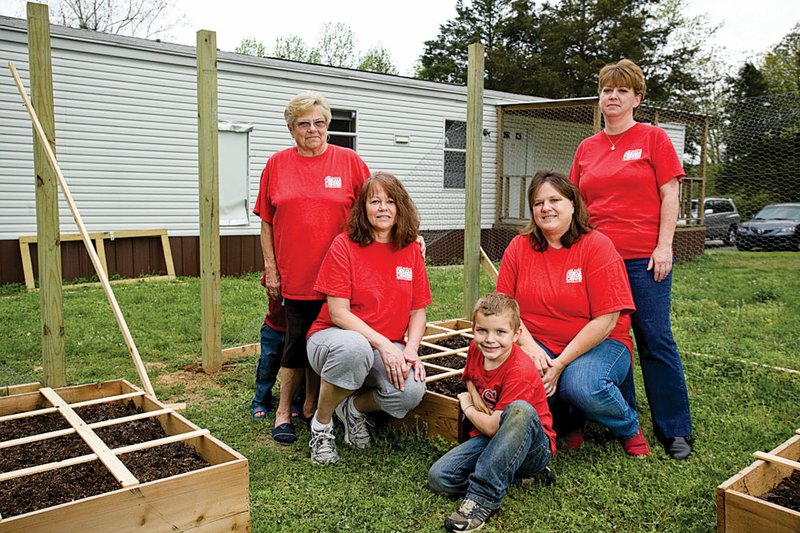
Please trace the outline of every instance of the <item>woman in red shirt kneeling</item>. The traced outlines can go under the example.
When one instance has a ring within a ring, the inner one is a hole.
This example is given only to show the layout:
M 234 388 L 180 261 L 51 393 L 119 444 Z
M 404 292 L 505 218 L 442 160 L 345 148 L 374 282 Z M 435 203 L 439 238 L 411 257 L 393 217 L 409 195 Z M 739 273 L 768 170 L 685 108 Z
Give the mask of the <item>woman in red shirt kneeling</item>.
M 570 409 L 573 415 L 603 423 L 621 442 L 627 454 L 637 456 L 649 454 L 649 447 L 640 429 L 637 413 L 625 400 L 619 389 L 631 366 L 632 342 L 629 332 L 631 312 L 635 309 L 623 261 L 608 237 L 590 227 L 586 208 L 578 190 L 565 176 L 554 172 L 538 172 L 527 190 L 532 220 L 505 249 L 496 290 L 514 297 L 520 306 L 524 330 L 518 343 L 532 359 L 542 377 L 557 430 L 563 436 L 567 433 L 569 446 L 575 448 L 582 444 L 582 424 L 575 424 L 567 429 L 565 413 Z
M 317 411 L 312 419 L 311 459 L 318 464 L 333 464 L 339 460 L 333 432 L 332 416 L 334 412 L 344 425 L 344 442 L 360 449 L 370 443 L 368 412 L 383 411 L 396 418 L 402 418 L 421 401 L 425 391 L 425 371 L 417 352 L 426 324 L 425 307 L 432 302 L 423 256 L 417 242 L 419 219 L 415 206 L 399 180 L 391 174 L 378 172 L 366 181 L 350 214 L 347 230 L 335 238 L 322 264 L 314 289 L 326 295 L 326 302 L 309 331 L 307 346 L 310 366 L 320 375 L 321 381 Z

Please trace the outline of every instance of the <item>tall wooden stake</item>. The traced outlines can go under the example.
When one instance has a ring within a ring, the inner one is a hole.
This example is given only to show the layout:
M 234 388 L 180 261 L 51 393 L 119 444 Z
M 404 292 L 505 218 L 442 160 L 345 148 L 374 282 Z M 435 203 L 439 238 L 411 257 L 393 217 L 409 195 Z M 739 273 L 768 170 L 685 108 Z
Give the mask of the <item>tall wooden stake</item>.
M 53 169 L 48 161 L 44 147 L 36 139 L 37 135 L 34 129 L 34 166 L 36 185 L 37 244 L 40 286 L 40 308 L 42 332 L 41 344 L 45 383 L 48 387 L 60 387 L 66 385 L 62 291 L 62 274 L 57 180 Z M 51 150 L 55 152 L 55 128 L 49 17 L 47 5 L 29 2 L 27 6 L 29 53 L 29 64 L 32 104 L 40 118 L 41 125 Z
M 466 158 L 465 195 L 464 267 L 464 315 L 470 317 L 474 305 L 479 297 L 481 259 L 480 250 L 481 218 L 480 214 L 481 204 L 483 105 L 484 75 L 484 46 L 478 42 L 468 46 L 468 81 Z
M 57 179 L 74 220 L 107 298 L 111 306 L 114 315 L 133 360 L 146 393 L 155 397 L 153 389 L 145 368 L 121 311 L 97 252 L 93 246 L 91 238 L 84 224 L 59 165 L 51 148 L 41 124 L 28 96 L 13 62 L 9 62 L 8 65 L 35 129 L 39 143 L 43 148 L 47 159 Z
M 197 33 L 197 73 L 198 129 L 200 246 L 202 364 L 205 372 L 216 372 L 222 365 L 221 343 L 220 292 L 220 262 L 218 132 L 217 73 L 216 33 L 211 31 L 202 30 Z

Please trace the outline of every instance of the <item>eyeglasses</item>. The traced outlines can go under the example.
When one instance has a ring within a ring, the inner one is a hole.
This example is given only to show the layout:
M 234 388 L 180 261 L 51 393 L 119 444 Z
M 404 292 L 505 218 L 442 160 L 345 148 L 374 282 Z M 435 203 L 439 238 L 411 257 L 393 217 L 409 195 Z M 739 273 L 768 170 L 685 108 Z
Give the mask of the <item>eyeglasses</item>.
M 295 123 L 295 127 L 303 131 L 306 131 L 310 130 L 312 126 L 318 130 L 323 130 L 327 129 L 327 122 L 324 120 L 316 120 L 312 122 L 303 120 Z

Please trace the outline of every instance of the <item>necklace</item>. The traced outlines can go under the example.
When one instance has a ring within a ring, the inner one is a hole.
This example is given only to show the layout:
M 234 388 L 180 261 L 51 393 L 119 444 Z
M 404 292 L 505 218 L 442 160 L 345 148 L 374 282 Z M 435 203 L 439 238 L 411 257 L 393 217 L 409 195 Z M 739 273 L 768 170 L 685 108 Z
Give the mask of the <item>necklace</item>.
M 607 133 L 605 129 L 603 129 L 603 131 L 606 137 L 610 144 L 610 149 L 611 151 L 615 151 L 617 145 L 632 127 L 630 127 L 617 137 L 616 141 L 612 141 L 611 136 Z

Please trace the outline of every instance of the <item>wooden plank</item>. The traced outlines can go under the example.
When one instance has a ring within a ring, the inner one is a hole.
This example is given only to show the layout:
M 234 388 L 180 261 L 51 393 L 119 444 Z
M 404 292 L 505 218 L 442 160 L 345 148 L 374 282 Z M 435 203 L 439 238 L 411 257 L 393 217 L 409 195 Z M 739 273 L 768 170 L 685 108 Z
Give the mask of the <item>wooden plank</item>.
M 481 220 L 480 214 L 481 204 L 483 109 L 485 47 L 479 43 L 473 43 L 468 46 L 467 97 L 465 195 L 464 260 L 464 293 L 463 302 L 464 314 L 469 316 L 479 296 L 480 288 L 480 260 Z
M 58 411 L 58 409 L 54 407 L 49 407 L 51 408 L 47 408 L 30 411 L 21 412 L 9 415 L 0 416 L 0 422 L 4 422 L 26 418 L 50 413 Z
M 451 377 L 459 376 L 463 374 L 463 369 L 449 369 L 448 368 L 449 372 L 445 372 L 431 376 L 426 376 L 425 381 L 427 383 L 444 379 Z M 435 365 L 424 364 L 424 366 L 433 366 Z M 437 367 L 437 368 L 441 369 L 446 367 Z
M 94 239 L 95 247 L 99 260 L 104 272 L 107 277 L 109 272 L 107 262 L 104 244 L 104 240 L 101 238 Z
M 421 401 L 403 420 L 391 419 L 393 425 L 410 429 L 423 429 L 420 423 L 424 423 L 424 427 L 427 436 L 432 437 L 440 436 L 451 442 L 458 442 L 460 437 L 461 429 L 460 416 L 461 418 L 460 407 L 457 400 L 428 390 Z
M 200 235 L 200 281 L 202 357 L 203 369 L 207 372 L 217 372 L 222 364 L 221 346 L 220 277 L 219 196 L 218 120 L 216 32 L 202 30 L 197 33 L 197 78 L 199 191 Z
M 466 354 L 469 347 L 460 348 L 447 350 L 436 353 L 422 356 L 420 356 L 420 360 L 424 361 L 450 355 L 459 355 Z
M 725 514 L 725 533 L 795 533 L 800 531 L 800 513 L 774 504 L 746 494 L 733 492 L 726 495 Z
M 131 392 L 98 398 L 92 398 L 92 399 L 74 402 L 70 402 L 70 406 L 73 408 L 78 408 L 87 406 L 124 400 L 137 397 L 143 396 L 144 392 L 136 390 Z
M 223 349 L 221 352 L 223 363 L 236 358 L 260 354 L 260 343 L 255 343 Z
M 249 531 L 249 479 L 247 460 L 239 460 L 172 477 L 145 483 L 133 490 L 123 489 L 23 515 L 5 518 L 1 525 L 2 533 L 62 533 L 66 531 L 79 531 L 83 533 L 104 533 L 109 531 L 109 524 L 113 524 L 114 531 L 124 532 L 145 531 L 159 532 L 178 531 L 206 532 L 227 531 Z
M 84 244 L 112 309 L 114 316 L 121 331 L 140 378 L 147 393 L 155 396 L 152 386 L 143 363 L 118 304 L 89 236 L 59 165 L 51 148 L 37 115 L 28 98 L 23 85 L 13 62 L 9 62 L 9 66 L 20 94 L 36 130 L 40 142 L 34 144 L 44 148 L 48 159 L 54 171 L 76 225 L 83 238 Z M 58 294 L 60 299 L 60 271 L 58 272 L 59 286 Z M 63 345 L 62 347 L 61 367 L 63 367 Z M 60 326 L 60 333 L 63 338 L 63 326 Z M 35 4 L 29 3 L 29 7 Z
M 484 270 L 489 277 L 491 281 L 495 284 L 497 283 L 498 275 L 498 271 L 495 267 L 493 263 L 486 253 L 482 247 L 480 248 L 481 260 L 481 265 L 483 266 Z
M 429 341 L 441 339 L 450 337 L 458 335 L 463 335 L 471 338 L 472 328 L 470 327 L 461 329 L 448 331 L 443 333 L 423 336 L 421 340 L 430 342 Z
M 8 480 L 54 470 L 70 466 L 86 463 L 97 459 L 97 455 L 93 453 L 85 455 L 67 459 L 61 461 L 44 464 L 4 473 L 0 473 L 0 483 Z
M 97 456 L 122 487 L 129 488 L 139 485 L 139 481 L 97 435 L 75 412 L 66 401 L 61 398 L 53 389 L 46 387 L 41 389 L 42 394 L 56 407 L 84 441 Z
M 122 447 L 116 448 L 113 451 L 114 454 L 119 455 L 156 447 L 164 445 L 188 440 L 193 438 L 207 436 L 211 433 L 206 429 L 199 429 L 190 432 L 172 435 L 158 439 L 134 444 Z
M 784 465 L 789 467 L 795 470 L 800 470 L 800 462 L 787 459 L 773 454 L 761 452 L 753 452 L 753 457 L 772 463 L 776 463 Z
M 33 290 L 36 288 L 34 275 L 32 266 L 32 262 L 29 243 L 24 242 L 20 239 L 19 243 L 25 283 L 27 290 Z
M 168 277 L 175 279 L 176 275 L 172 252 L 169 238 L 166 229 L 161 236 L 162 250 L 164 255 L 165 265 Z
M 39 124 L 41 142 L 36 142 L 37 132 L 34 132 L 33 154 L 34 158 L 37 233 L 39 244 L 37 250 L 39 268 L 41 336 L 41 350 L 45 384 L 54 387 L 66 385 L 63 306 L 62 293 L 62 270 L 59 232 L 58 188 L 56 170 L 48 161 L 47 152 L 54 153 L 56 144 L 49 15 L 47 5 L 29 2 L 27 6 L 30 81 L 31 87 L 31 106 L 41 118 Z
M 78 233 L 60 233 L 59 238 L 60 242 L 76 241 L 81 241 L 83 238 L 82 234 Z M 88 233 L 90 240 L 105 239 L 110 238 L 111 233 L 107 231 L 103 232 L 90 232 Z M 25 236 L 20 236 L 18 241 L 29 243 L 37 243 L 39 238 L 35 235 L 27 235 Z
M 7 396 L 25 393 L 30 392 L 34 392 L 38 391 L 41 386 L 41 384 L 37 382 L 32 382 L 32 383 L 4 386 L 0 387 L 0 396 Z

